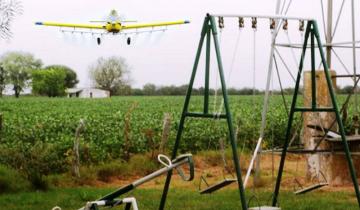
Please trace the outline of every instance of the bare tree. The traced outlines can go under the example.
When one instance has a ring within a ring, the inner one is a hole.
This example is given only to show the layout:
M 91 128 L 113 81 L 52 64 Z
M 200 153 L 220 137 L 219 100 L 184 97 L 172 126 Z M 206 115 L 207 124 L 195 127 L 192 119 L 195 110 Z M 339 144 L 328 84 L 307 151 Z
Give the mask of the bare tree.
M 121 57 L 117 57 L 113 56 L 114 57 L 106 58 L 100 57 L 94 65 L 90 66 L 90 77 L 95 83 L 97 87 L 105 90 L 109 90 L 112 95 L 117 92 L 124 86 L 129 85 L 130 81 L 129 76 L 129 67 L 127 64 L 125 59 Z
M 14 19 L 16 15 L 18 15 L 22 14 L 22 7 L 19 1 L 17 0 L 0 0 L 0 38 L 3 39 L 7 39 L 11 38 L 12 34 L 10 28 L 11 24 Z

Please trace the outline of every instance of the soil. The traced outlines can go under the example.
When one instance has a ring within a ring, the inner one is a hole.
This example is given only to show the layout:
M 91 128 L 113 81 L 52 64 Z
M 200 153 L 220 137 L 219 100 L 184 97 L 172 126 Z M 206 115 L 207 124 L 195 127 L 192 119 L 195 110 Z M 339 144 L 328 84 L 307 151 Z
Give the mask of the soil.
M 195 171 L 195 177 L 193 182 L 185 182 L 174 172 L 172 179 L 171 186 L 178 188 L 199 188 L 200 176 L 205 177 L 206 181 L 210 184 L 218 182 L 226 178 L 232 178 L 235 176 L 235 172 L 230 173 L 224 172 L 222 161 L 218 162 L 222 164 L 209 163 L 203 155 L 199 156 L 194 155 Z M 306 187 L 317 183 L 317 180 L 310 181 L 306 179 L 306 161 L 305 156 L 302 156 L 289 154 L 287 157 L 281 185 L 282 189 L 293 191 L 301 187 L 296 183 L 295 179 L 304 187 Z M 280 159 L 280 155 L 263 154 L 261 157 L 261 179 L 257 187 L 254 187 L 252 178 L 250 178 L 247 188 L 249 189 L 266 190 L 272 191 L 275 184 L 277 171 Z M 116 177 L 111 178 L 109 182 L 103 182 L 96 180 L 86 184 L 93 187 L 112 187 L 116 188 L 130 183 L 135 180 L 141 178 L 141 176 L 134 176 L 123 179 Z M 165 181 L 165 175 L 163 175 L 142 185 L 141 188 L 162 189 Z M 325 191 L 354 191 L 352 184 L 345 186 L 340 186 L 334 187 L 326 186 L 318 190 Z M 250 155 L 243 156 L 240 158 L 242 173 L 244 177 L 250 161 Z M 237 184 L 232 184 L 226 187 L 232 189 L 237 189 Z M 230 167 L 233 165 L 230 159 L 226 161 Z M 204 182 L 200 184 L 204 187 Z

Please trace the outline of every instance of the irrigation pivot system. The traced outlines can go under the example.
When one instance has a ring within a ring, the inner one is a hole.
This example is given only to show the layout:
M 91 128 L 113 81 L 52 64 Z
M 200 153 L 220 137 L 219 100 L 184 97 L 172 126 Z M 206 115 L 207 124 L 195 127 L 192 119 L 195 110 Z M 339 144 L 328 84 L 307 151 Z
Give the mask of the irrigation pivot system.
M 278 209 L 278 198 L 285 161 L 289 144 L 293 120 L 295 112 L 331 112 L 335 113 L 340 133 L 343 146 L 358 202 L 360 207 L 360 196 L 358 184 L 355 171 L 345 133 L 336 101 L 336 99 L 323 49 L 316 46 L 322 46 L 318 29 L 317 22 L 310 18 L 294 17 L 275 15 L 276 16 L 256 15 L 227 15 L 207 14 L 204 21 L 191 76 L 181 116 L 178 130 L 171 158 L 175 158 L 177 154 L 183 131 L 186 118 L 206 118 L 213 119 L 217 118 L 226 120 L 228 131 L 228 139 L 231 145 L 233 161 L 236 173 L 240 201 L 242 209 L 250 209 L 247 203 L 238 156 L 237 147 L 235 139 L 234 130 L 225 81 L 224 72 L 218 37 L 218 33 L 215 18 L 219 18 L 220 28 L 224 18 L 239 18 L 239 27 L 243 27 L 244 18 L 259 19 L 268 19 L 274 22 L 274 27 L 275 31 L 272 37 L 275 37 L 281 26 L 291 20 L 302 21 L 306 25 L 304 42 L 302 46 L 302 50 L 299 67 L 297 72 L 295 90 L 291 105 L 284 144 L 277 178 L 272 200 L 271 206 L 264 206 L 260 209 Z M 210 67 L 211 36 L 213 39 L 214 47 L 216 54 L 216 58 L 222 93 L 225 113 L 209 113 L 209 89 Z M 205 52 L 205 61 L 204 102 L 202 112 L 189 112 L 189 104 L 202 50 L 204 43 L 206 47 Z M 312 100 L 311 107 L 297 107 L 297 98 L 299 91 L 305 57 L 309 39 L 310 39 L 311 63 L 311 68 Z M 317 107 L 315 68 L 315 51 L 317 47 L 318 49 L 326 78 L 328 89 L 331 97 L 332 107 Z M 173 171 L 169 169 L 163 191 L 162 198 L 160 203 L 159 210 L 164 210 Z

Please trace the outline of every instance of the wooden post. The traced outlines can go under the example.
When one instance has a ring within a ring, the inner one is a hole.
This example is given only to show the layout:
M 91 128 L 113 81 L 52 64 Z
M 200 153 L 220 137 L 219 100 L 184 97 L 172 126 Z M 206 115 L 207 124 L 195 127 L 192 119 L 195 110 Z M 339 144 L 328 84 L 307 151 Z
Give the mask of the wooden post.
M 72 172 L 73 176 L 77 177 L 78 179 L 80 176 L 80 170 L 79 172 L 80 164 L 79 148 L 80 136 L 82 132 L 83 132 L 85 128 L 85 124 L 83 119 L 80 119 L 80 121 L 75 133 L 75 137 L 74 141 L 73 152 L 74 157 L 73 162 Z
M 159 151 L 160 153 L 164 153 L 165 149 L 165 146 L 169 138 L 171 129 L 171 115 L 170 113 L 166 113 L 165 112 L 163 121 L 162 136 L 161 141 L 159 147 Z
M 320 176 L 321 171 L 330 185 L 335 186 L 342 186 L 352 183 L 346 159 L 344 154 L 326 154 L 316 153 L 307 155 L 307 180 L 312 180 Z M 309 124 L 322 126 L 324 128 L 332 130 L 336 132 L 338 128 L 336 123 L 331 129 L 330 127 L 335 118 L 335 113 L 323 112 L 314 113 L 308 112 L 304 114 L 304 125 L 303 142 L 306 150 L 313 150 L 318 142 L 318 138 L 313 137 L 324 133 L 307 127 Z M 331 107 L 331 99 L 328 90 L 325 76 L 323 70 L 319 71 L 316 71 L 316 95 L 317 105 L 320 107 Z M 304 106 L 311 106 L 312 99 L 311 86 L 311 72 L 309 71 L 304 73 Z M 342 145 L 341 142 L 337 143 L 331 143 L 323 140 L 317 149 L 321 150 L 342 149 Z M 358 172 L 360 168 L 360 160 L 358 156 L 353 156 L 354 166 Z M 359 143 L 351 143 L 350 147 L 354 152 L 359 147 Z M 336 80 L 333 76 L 332 82 L 336 87 Z M 330 71 L 331 75 L 336 75 L 336 71 Z
M 310 128 L 306 126 L 310 125 L 317 125 L 329 129 L 336 131 L 337 129 L 337 123 L 331 129 L 330 127 L 332 123 L 335 119 L 335 113 L 323 112 L 305 112 L 304 115 L 304 126 L 303 141 L 305 149 L 309 150 L 313 150 L 317 144 L 318 138 L 315 138 L 314 136 L 323 134 L 321 132 Z M 331 155 L 325 155 L 317 153 L 307 155 L 307 179 L 310 180 L 314 179 L 320 176 L 320 171 L 324 174 L 327 180 L 330 181 L 332 176 L 330 172 L 329 157 Z M 316 77 L 316 99 L 318 107 L 330 107 L 332 106 L 325 75 L 323 70 L 318 70 L 315 75 Z M 304 107 L 310 107 L 312 103 L 312 92 L 311 71 L 304 72 Z M 330 149 L 331 145 L 327 141 L 322 141 L 318 148 L 319 149 Z M 337 73 L 334 71 L 330 71 L 331 76 Z M 333 83 L 336 87 L 336 79 L 333 79 Z

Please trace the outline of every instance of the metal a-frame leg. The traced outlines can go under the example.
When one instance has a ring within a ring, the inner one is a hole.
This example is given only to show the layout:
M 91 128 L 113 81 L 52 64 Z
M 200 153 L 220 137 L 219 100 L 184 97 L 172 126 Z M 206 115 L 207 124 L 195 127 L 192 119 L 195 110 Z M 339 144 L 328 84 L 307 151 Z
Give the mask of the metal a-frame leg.
M 185 121 L 189 104 L 191 96 L 193 84 L 195 79 L 196 74 L 199 61 L 205 36 L 206 32 L 207 29 L 208 31 L 208 18 L 205 18 L 203 26 L 196 56 L 195 61 L 192 72 L 185 100 L 180 120 L 179 127 L 177 133 L 174 147 L 172 153 L 171 159 L 174 159 L 176 156 L 184 126 Z M 163 210 L 165 207 L 166 200 L 169 187 L 171 180 L 172 174 L 172 170 L 168 172 L 167 177 L 165 182 L 162 196 L 159 208 L 159 210 Z
M 235 139 L 235 135 L 232 120 L 232 118 L 228 101 L 227 89 L 226 87 L 223 68 L 222 61 L 220 53 L 220 49 L 218 41 L 217 34 L 216 25 L 214 17 L 210 16 L 210 20 L 212 28 L 213 36 L 215 47 L 218 65 L 221 82 L 222 86 L 222 90 L 224 103 L 225 111 L 227 118 L 226 118 L 228 126 L 229 134 L 229 138 L 231 145 L 234 164 L 236 170 L 236 174 L 238 182 L 238 187 L 240 195 L 240 200 L 242 205 L 242 209 L 245 210 L 247 209 L 247 205 L 245 197 L 245 192 L 243 184 L 240 165 L 239 158 L 237 151 L 237 147 Z
M 228 98 L 226 86 L 224 77 L 223 68 L 218 40 L 216 25 L 214 17 L 207 15 L 204 21 L 197 53 L 190 80 L 189 86 L 187 92 L 176 138 L 174 148 L 172 152 L 172 158 L 176 157 L 177 152 L 184 127 L 184 124 L 187 117 L 214 118 L 214 114 L 208 114 L 208 97 L 209 91 L 208 91 L 210 56 L 210 36 L 212 32 L 219 72 L 220 77 L 225 110 L 225 114 L 220 115 L 220 119 L 226 119 L 227 121 L 229 133 L 229 138 L 231 145 L 233 155 L 233 159 L 236 171 L 240 197 L 241 205 L 242 209 L 245 210 L 247 209 L 245 197 L 245 193 L 242 181 L 241 174 L 240 165 L 237 152 L 237 148 L 235 140 L 234 129 L 232 124 L 232 120 L 229 106 L 228 102 Z M 205 85 L 204 106 L 203 113 L 189 113 L 188 108 L 190 100 L 194 81 L 196 74 L 201 53 L 205 37 L 207 37 L 206 61 L 205 80 Z M 163 210 L 165 207 L 166 200 L 169 187 L 171 181 L 172 171 L 169 171 L 167 175 L 159 208 L 159 210 Z
M 282 174 L 284 167 L 287 150 L 289 143 L 291 131 L 292 123 L 295 112 L 335 112 L 336 118 L 339 128 L 345 153 L 354 187 L 359 207 L 360 207 L 360 196 L 356 173 L 354 167 L 351 156 L 348 144 L 346 140 L 345 133 L 342 121 L 340 117 L 339 109 L 337 104 L 335 95 L 330 76 L 329 71 L 325 58 L 323 50 L 321 47 L 319 47 L 319 51 L 321 58 L 322 63 L 324 67 L 324 71 L 333 107 L 331 108 L 320 108 L 316 107 L 316 83 L 312 80 L 312 104 L 311 108 L 296 108 L 296 104 L 300 81 L 303 68 L 304 59 L 308 41 L 309 35 L 311 35 L 311 50 L 312 54 L 311 58 L 312 68 L 312 75 L 311 79 L 315 80 L 315 70 L 314 65 L 315 61 L 314 50 L 315 49 L 314 38 L 315 36 L 318 46 L 321 46 L 322 46 L 320 38 L 316 21 L 309 21 L 306 28 L 304 44 L 303 46 L 299 68 L 293 97 L 290 112 L 286 134 L 286 137 L 281 157 L 278 174 L 273 197 L 272 205 L 275 206 L 277 205 L 277 199 L 279 192 L 281 182 Z

